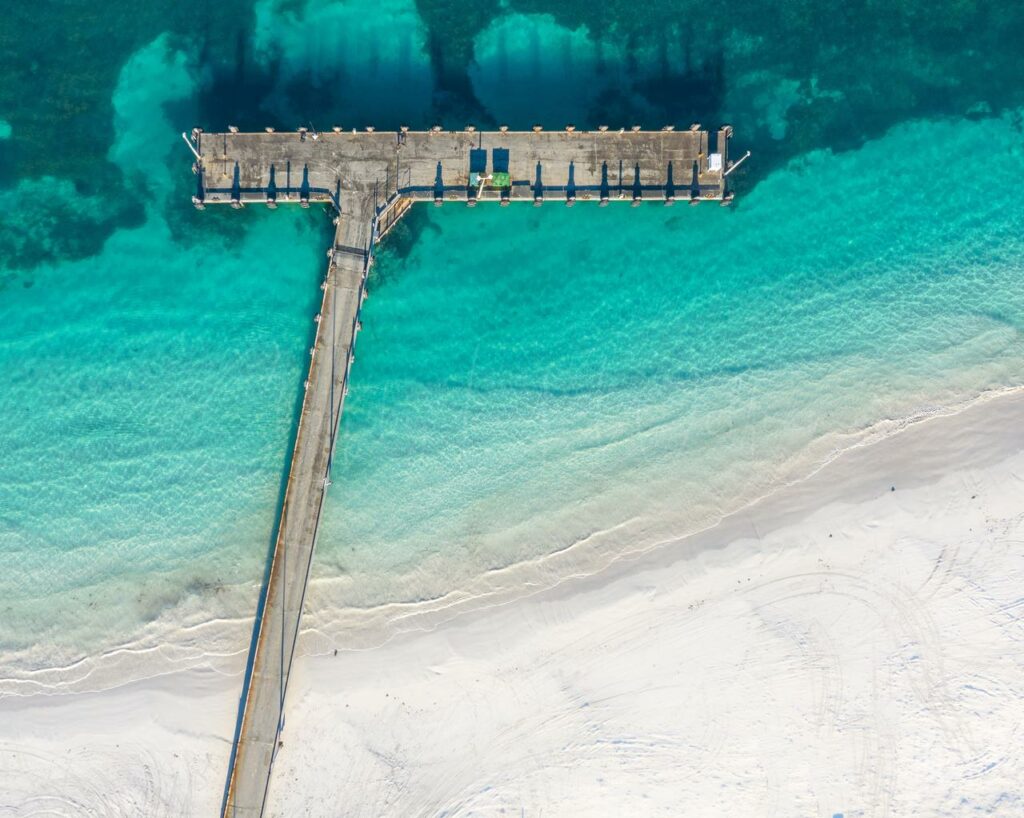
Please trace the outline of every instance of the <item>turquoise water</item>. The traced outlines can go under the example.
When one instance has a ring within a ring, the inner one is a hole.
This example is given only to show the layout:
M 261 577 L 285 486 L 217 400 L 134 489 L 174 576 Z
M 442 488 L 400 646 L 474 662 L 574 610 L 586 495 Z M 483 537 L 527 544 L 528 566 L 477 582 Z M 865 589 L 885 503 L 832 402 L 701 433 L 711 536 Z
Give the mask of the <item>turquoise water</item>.
M 382 253 L 345 416 L 345 444 L 336 481 L 346 487 L 332 496 L 315 571 L 322 578 L 353 574 L 351 582 L 336 581 L 342 599 L 370 605 L 397 592 L 439 594 L 481 571 L 601 538 L 611 547 L 659 541 L 707 524 L 785 480 L 801 475 L 848 441 L 835 436 L 949 406 L 984 391 L 1024 383 L 1022 211 L 1012 192 L 1024 173 L 1020 126 L 1009 120 L 907 124 L 852 154 L 813 153 L 764 180 L 732 213 L 718 208 L 589 208 L 429 209 L 407 258 Z M 982 155 L 992 143 L 1001 145 L 988 188 L 972 185 L 971 168 L 948 157 Z
M 424 599 L 500 583 L 495 569 L 562 554 L 553 572 L 592 568 L 609 555 L 685 534 L 806 473 L 866 432 L 1024 382 L 1022 251 L 1024 152 L 1017 84 L 997 78 L 1014 59 L 1004 41 L 1021 28 L 1014 11 L 943 16 L 965 39 L 951 49 L 947 31 L 927 28 L 871 68 L 890 90 L 884 99 L 865 97 L 862 48 L 881 38 L 875 17 L 853 32 L 788 9 L 776 18 L 679 24 L 680 4 L 650 4 L 633 24 L 646 27 L 676 9 L 660 40 L 637 40 L 623 11 L 602 20 L 589 5 L 524 2 L 508 6 L 263 0 L 241 10 L 140 17 L 104 49 L 85 49 L 78 91 L 47 107 L 32 101 L 51 63 L 26 54 L 20 98 L 10 84 L 0 95 L 0 369 L 0 555 L 0 675 L 14 691 L 19 679 L 97 684 L 244 648 L 293 434 L 331 221 L 320 211 L 191 209 L 189 155 L 178 134 L 193 124 L 294 127 L 324 113 L 317 126 L 446 122 L 647 123 L 732 120 L 738 146 L 756 153 L 738 174 L 734 207 L 420 208 L 387 239 L 374 270 L 317 561 L 310 623 L 329 630 L 333 611 Z M 804 43 L 803 61 L 752 30 L 758 24 Z M 104 121 L 54 150 L 56 126 L 98 118 Z M 972 68 L 969 51 L 987 47 L 994 77 Z M 825 43 L 800 39 L 816 25 Z M 87 41 L 90 21 L 73 22 Z

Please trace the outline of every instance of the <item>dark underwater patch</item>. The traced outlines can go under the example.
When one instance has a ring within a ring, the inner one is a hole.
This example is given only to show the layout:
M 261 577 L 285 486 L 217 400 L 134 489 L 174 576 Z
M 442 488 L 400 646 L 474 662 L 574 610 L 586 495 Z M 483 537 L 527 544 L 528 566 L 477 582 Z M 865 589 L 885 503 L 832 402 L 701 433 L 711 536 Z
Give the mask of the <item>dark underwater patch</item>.
M 649 127 L 699 120 L 712 127 L 729 118 L 736 127 L 736 149 L 752 149 L 757 157 L 734 174 L 733 184 L 743 192 L 780 164 L 810 150 L 852 150 L 905 119 L 940 116 L 980 117 L 1024 105 L 1024 51 L 1024 6 L 1015 3 L 905 2 L 882 4 L 862 0 L 770 5 L 741 0 L 723 14 L 690 0 L 608 0 L 602 3 L 582 0 L 414 0 L 424 25 L 434 91 L 427 121 L 403 123 L 383 116 L 376 127 L 497 124 L 475 95 L 470 75 L 475 40 L 500 14 L 548 14 L 571 31 L 585 25 L 592 37 L 622 44 L 630 57 L 642 47 L 659 55 L 654 66 L 631 63 L 625 85 L 599 94 L 589 110 L 590 124 L 638 122 Z M 143 193 L 127 184 L 106 158 L 113 138 L 111 97 L 124 63 L 141 47 L 166 31 L 193 50 L 208 79 L 193 100 L 174 105 L 172 117 L 186 125 L 294 128 L 302 122 L 280 121 L 267 99 L 272 92 L 285 95 L 285 107 L 323 128 L 352 117 L 337 77 L 295 72 L 283 89 L 274 82 L 280 65 L 253 57 L 253 4 L 247 0 L 218 3 L 157 1 L 144 4 L 10 4 L 0 31 L 0 109 L 13 135 L 0 143 L 0 186 L 11 187 L 21 179 L 51 176 L 72 180 L 81 192 L 102 199 L 102 216 L 62 212 L 59 221 L 41 211 L 25 215 L 35 234 L 28 238 L 18 226 L 0 225 L 0 250 L 7 265 L 23 269 L 58 257 L 79 258 L 96 252 L 115 229 L 139 222 Z M 796 100 L 784 110 L 785 136 L 777 139 L 755 120 L 759 112 L 736 107 L 736 83 L 759 71 L 796 84 Z M 391 240 L 392 252 L 402 258 L 416 223 L 409 222 Z M 174 193 L 187 211 L 190 180 L 186 161 Z M 182 235 L 193 215 L 181 215 L 173 229 Z M 301 14 L 303 0 L 292 0 L 288 13 Z

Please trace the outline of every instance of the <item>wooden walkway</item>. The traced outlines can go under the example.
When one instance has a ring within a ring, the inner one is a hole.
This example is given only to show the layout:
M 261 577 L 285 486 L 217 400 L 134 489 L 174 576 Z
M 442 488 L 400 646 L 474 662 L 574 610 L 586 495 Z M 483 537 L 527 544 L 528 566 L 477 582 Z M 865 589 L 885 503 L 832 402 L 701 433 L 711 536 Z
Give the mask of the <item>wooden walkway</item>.
M 188 142 L 196 157 L 195 206 L 298 203 L 329 202 L 338 210 L 338 224 L 326 274 L 316 336 L 267 586 L 260 610 L 223 808 L 225 818 L 257 818 L 263 814 L 283 721 L 285 701 L 306 590 L 335 447 L 374 243 L 402 217 L 412 202 L 533 202 L 560 201 L 572 206 L 577 200 L 646 202 L 717 201 L 727 205 L 728 144 L 732 129 L 720 128 L 712 146 L 709 133 L 700 129 L 649 131 L 480 132 L 240 133 L 205 134 L 196 129 Z M 512 184 L 497 190 L 477 181 L 491 173 L 508 173 Z

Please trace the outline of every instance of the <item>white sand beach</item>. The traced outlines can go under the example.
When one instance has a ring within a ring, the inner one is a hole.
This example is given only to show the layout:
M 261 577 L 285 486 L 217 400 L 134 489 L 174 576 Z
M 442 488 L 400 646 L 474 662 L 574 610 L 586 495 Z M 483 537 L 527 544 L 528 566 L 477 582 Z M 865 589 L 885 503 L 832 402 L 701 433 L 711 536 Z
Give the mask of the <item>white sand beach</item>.
M 803 482 L 786 488 L 708 531 L 522 599 L 461 615 L 428 631 L 403 634 L 376 648 L 299 657 L 267 812 L 274 816 L 662 816 L 943 816 L 1024 814 L 1024 460 L 1024 393 L 979 402 L 957 414 L 916 423 L 880 442 L 852 449 Z M 230 675 L 208 668 L 173 674 L 99 692 L 0 699 L 0 816 L 214 816 L 221 801 L 241 682 L 241 656 Z

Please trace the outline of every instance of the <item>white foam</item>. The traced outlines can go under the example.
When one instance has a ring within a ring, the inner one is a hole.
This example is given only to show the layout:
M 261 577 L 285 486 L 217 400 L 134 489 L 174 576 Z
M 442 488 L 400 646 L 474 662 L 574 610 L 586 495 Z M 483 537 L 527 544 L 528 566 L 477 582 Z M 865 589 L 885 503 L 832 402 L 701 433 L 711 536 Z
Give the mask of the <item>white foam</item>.
M 766 803 L 781 814 L 1013 812 L 1024 765 L 1016 749 L 1023 720 L 1020 589 L 1024 577 L 1022 497 L 1024 466 L 1024 395 L 1019 390 L 902 426 L 900 433 L 848 449 L 822 469 L 697 536 L 650 550 L 590 577 L 564 581 L 556 588 L 395 638 L 383 647 L 298 659 L 268 815 L 323 814 L 342 802 L 370 814 L 467 814 L 505 810 L 575 814 L 592 805 L 614 814 L 762 814 Z M 5 783 L 5 805 L 12 816 L 36 815 L 41 804 L 57 811 L 157 814 L 213 813 L 220 803 L 237 702 L 239 680 L 194 670 L 96 695 L 8 698 L 0 703 L 0 777 Z

